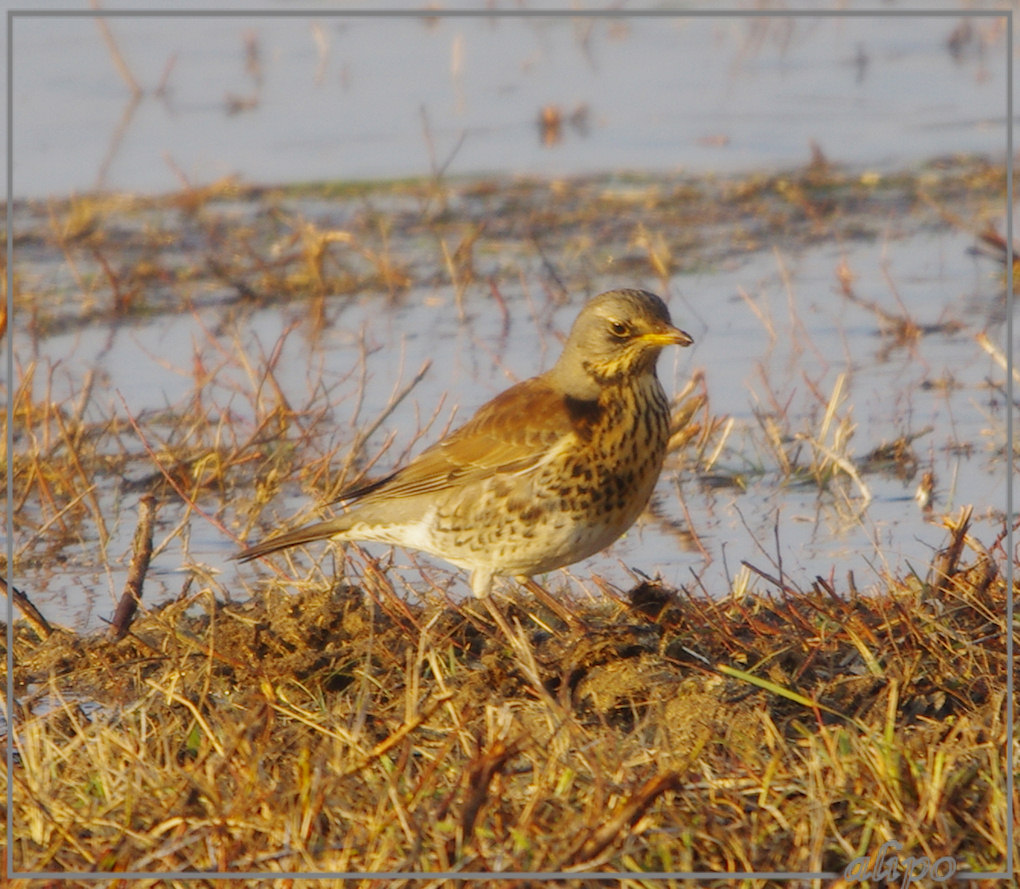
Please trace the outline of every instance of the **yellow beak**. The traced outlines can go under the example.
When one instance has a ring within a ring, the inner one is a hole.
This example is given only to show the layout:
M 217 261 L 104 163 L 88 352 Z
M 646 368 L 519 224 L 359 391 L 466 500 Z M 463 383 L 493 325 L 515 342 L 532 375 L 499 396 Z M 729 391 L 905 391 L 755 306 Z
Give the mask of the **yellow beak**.
M 641 335 L 640 339 L 647 343 L 660 346 L 677 345 L 685 347 L 693 344 L 694 340 L 689 334 L 678 328 L 670 326 L 665 326 L 661 329 L 649 332 Z

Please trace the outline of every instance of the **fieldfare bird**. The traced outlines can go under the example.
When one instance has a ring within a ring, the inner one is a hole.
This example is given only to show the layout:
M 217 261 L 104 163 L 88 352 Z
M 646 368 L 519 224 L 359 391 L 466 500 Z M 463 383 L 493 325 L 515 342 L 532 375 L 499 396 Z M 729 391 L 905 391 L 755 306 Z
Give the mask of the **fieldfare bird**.
M 510 387 L 487 403 L 465 424 L 384 479 L 344 492 L 337 501 L 350 505 L 345 514 L 269 537 L 237 555 L 244 562 L 284 548 L 324 539 L 386 542 L 430 553 L 471 572 L 471 586 L 476 597 L 488 596 L 495 576 L 512 576 L 527 583 L 533 575 L 566 566 L 603 550 L 629 528 L 648 503 L 662 467 L 669 436 L 670 409 L 656 372 L 656 360 L 665 345 L 690 346 L 693 338 L 672 324 L 668 310 L 661 298 L 644 290 L 625 289 L 606 292 L 592 299 L 577 316 L 558 362 L 543 374 Z

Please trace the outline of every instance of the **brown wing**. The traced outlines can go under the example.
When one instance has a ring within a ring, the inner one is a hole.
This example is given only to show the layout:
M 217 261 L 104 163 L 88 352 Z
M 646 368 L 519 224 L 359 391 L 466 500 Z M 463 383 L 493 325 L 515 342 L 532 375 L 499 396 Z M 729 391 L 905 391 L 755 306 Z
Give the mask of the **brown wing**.
M 467 423 L 425 451 L 406 466 L 384 479 L 341 495 L 340 500 L 359 500 L 377 494 L 388 499 L 410 497 L 465 485 L 499 474 L 523 473 L 534 467 L 555 447 L 574 432 L 576 422 L 562 394 L 557 392 L 540 376 L 515 385 L 482 406 Z

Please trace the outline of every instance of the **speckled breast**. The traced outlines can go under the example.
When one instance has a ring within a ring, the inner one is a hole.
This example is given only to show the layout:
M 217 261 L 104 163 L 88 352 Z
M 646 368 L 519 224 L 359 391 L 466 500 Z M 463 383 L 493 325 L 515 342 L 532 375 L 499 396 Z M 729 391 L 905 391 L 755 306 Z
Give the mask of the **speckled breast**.
M 441 551 L 449 561 L 471 567 L 483 565 L 502 575 L 533 575 L 562 567 L 599 552 L 624 533 L 647 505 L 661 470 L 669 434 L 669 412 L 667 399 L 656 377 L 650 375 L 633 386 L 608 388 L 599 400 L 597 415 L 578 425 L 576 435 L 531 471 L 518 476 L 496 477 L 467 488 L 436 508 L 430 528 L 434 551 Z

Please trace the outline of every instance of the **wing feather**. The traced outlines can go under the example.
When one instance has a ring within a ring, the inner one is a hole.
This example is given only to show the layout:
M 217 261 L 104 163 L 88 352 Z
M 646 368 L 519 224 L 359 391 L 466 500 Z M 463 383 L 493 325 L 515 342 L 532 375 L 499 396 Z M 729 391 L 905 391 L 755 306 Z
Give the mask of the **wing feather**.
M 511 475 L 525 473 L 539 465 L 546 456 L 575 432 L 576 419 L 572 415 L 562 394 L 555 391 L 543 377 L 536 377 L 513 386 L 482 406 L 468 422 L 387 478 L 342 494 L 340 500 L 367 502 L 378 497 L 390 500 L 437 493 L 452 487 L 460 487 L 500 474 Z

